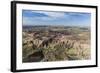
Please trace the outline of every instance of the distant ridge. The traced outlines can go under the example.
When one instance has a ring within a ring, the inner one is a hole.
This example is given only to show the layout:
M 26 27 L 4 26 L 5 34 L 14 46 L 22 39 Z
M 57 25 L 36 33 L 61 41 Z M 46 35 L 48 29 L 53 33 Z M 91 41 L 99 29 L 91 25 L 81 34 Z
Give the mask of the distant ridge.
M 72 28 L 76 27 L 75 28 L 79 27 L 82 28 L 90 28 L 90 26 L 73 26 L 69 25 L 71 26 L 67 25 L 69 26 L 59 25 L 21 25 L 24 27 L 63 27 Z

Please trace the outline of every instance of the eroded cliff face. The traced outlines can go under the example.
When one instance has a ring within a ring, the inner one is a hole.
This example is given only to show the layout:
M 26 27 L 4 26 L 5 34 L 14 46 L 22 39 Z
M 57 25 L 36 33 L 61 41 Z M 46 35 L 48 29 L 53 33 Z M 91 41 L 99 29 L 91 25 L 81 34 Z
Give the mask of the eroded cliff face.
M 66 29 L 56 29 L 56 31 L 52 30 L 51 32 L 51 30 L 41 31 L 35 31 L 29 32 L 23 31 L 23 45 L 22 43 L 23 49 L 22 48 L 23 52 L 23 62 L 38 62 L 43 61 L 41 62 L 50 61 L 58 61 L 69 60 L 67 61 L 72 60 L 81 60 L 90 59 L 91 57 L 91 49 L 90 45 L 91 47 L 90 39 L 91 41 L 90 35 L 90 31 L 84 31 L 81 29 L 77 29 L 77 31 L 73 29 L 74 30 L 70 29 L 72 30 Z

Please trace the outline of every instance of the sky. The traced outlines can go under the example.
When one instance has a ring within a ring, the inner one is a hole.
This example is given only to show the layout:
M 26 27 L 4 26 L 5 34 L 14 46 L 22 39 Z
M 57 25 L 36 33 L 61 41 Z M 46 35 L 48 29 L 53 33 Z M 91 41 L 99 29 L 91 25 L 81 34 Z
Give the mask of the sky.
M 24 10 L 22 11 L 22 15 L 23 21 L 22 19 L 23 25 L 34 25 L 32 26 L 37 25 L 50 25 L 54 26 L 52 25 L 57 26 L 59 25 L 62 26 L 60 25 L 65 26 L 90 26 L 91 22 L 91 13 L 87 13 L 73 12 L 67 12 L 53 11 L 42 11 L 28 10 Z

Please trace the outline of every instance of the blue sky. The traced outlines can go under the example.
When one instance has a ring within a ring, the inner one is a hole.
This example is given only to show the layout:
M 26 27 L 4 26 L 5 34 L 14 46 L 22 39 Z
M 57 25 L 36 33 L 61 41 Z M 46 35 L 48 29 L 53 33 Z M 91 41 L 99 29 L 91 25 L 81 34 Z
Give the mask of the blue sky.
M 56 11 L 58 12 L 48 11 L 41 11 L 27 10 L 23 10 L 22 14 L 23 20 L 23 25 L 53 25 L 58 26 L 56 25 L 70 26 L 90 26 L 91 22 L 91 14 L 90 13 L 86 13 L 72 12 L 60 12 Z

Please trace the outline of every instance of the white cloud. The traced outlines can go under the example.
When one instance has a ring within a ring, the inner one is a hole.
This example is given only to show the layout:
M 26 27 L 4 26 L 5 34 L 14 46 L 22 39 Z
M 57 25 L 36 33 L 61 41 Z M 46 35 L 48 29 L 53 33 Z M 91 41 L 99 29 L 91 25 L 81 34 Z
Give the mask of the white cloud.
M 55 21 L 56 22 L 57 21 L 58 23 L 61 18 L 62 20 L 65 19 L 67 20 L 69 17 L 69 15 L 67 15 L 63 12 L 57 12 L 49 11 L 30 11 L 33 12 L 34 15 L 34 12 L 37 13 L 39 13 L 47 15 L 48 16 L 38 17 L 39 16 L 35 17 L 24 17 L 23 19 L 23 23 L 26 24 L 33 24 L 33 22 L 38 22 L 36 21 L 43 22 L 45 21 L 48 22 L 46 21 L 50 22 L 54 22 Z
M 50 17 L 57 18 L 61 18 L 65 16 L 65 13 L 63 12 L 54 12 L 42 11 L 31 11 L 33 12 L 42 13 L 49 16 Z

